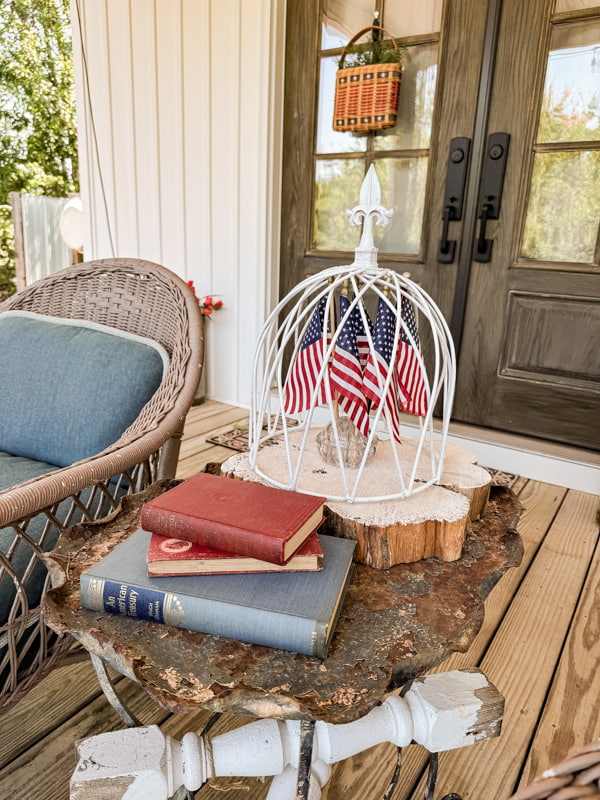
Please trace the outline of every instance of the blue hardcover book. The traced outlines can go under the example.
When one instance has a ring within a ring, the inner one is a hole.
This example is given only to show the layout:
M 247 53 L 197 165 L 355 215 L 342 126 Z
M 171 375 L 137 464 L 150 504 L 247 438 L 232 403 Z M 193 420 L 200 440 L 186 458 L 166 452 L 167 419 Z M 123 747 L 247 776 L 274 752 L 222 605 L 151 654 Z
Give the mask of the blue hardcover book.
M 148 577 L 145 557 L 151 534 L 139 529 L 80 577 L 81 606 L 91 610 L 123 615 L 176 626 L 199 632 L 287 650 L 321 658 L 326 656 L 346 590 L 351 577 L 355 542 L 326 535 L 319 536 L 323 549 L 323 570 L 314 572 L 162 577 Z

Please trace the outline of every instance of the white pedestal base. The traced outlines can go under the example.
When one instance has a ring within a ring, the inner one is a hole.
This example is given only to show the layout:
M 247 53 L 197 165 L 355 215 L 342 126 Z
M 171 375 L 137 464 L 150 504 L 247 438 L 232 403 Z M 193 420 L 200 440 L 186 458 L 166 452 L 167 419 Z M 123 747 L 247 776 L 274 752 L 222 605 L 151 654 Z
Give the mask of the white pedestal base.
M 331 765 L 383 742 L 403 747 L 415 740 L 433 753 L 462 747 L 499 735 L 504 705 L 503 697 L 478 670 L 463 670 L 432 675 L 415 680 L 403 698 L 393 695 L 362 718 L 350 723 L 338 725 L 316 721 L 310 764 L 302 764 L 301 721 L 260 719 L 214 738 L 189 733 L 179 742 L 164 735 L 157 726 L 134 728 L 103 734 L 80 741 L 77 745 L 79 761 L 71 780 L 71 800 L 167 800 L 182 786 L 195 792 L 210 778 L 229 776 L 274 776 L 267 800 L 291 800 L 303 796 L 310 800 L 320 800 L 322 788 L 330 777 Z M 301 767 L 310 772 L 308 795 L 299 794 L 298 775 Z

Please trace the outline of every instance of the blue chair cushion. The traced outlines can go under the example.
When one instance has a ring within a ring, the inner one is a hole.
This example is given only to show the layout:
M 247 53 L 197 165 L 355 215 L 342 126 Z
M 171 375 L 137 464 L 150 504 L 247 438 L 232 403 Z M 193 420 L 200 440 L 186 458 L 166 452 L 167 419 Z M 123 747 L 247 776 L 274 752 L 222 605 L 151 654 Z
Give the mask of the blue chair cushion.
M 57 467 L 47 463 L 16 456 L 0 451 L 0 490 L 4 490 L 41 475 L 54 471 Z M 22 542 L 17 545 L 15 531 L 10 527 L 0 529 L 0 552 L 10 556 L 11 566 L 19 576 L 23 577 L 31 556 L 31 551 L 28 545 Z M 0 579 L 0 628 L 6 622 L 16 591 L 13 581 L 7 574 L 1 574 Z M 28 582 L 27 593 L 27 600 L 34 606 L 39 602 L 46 571 L 41 563 L 36 563 Z M 46 521 L 46 517 L 34 517 L 27 526 L 28 533 L 34 541 L 40 543 Z M 56 542 L 57 532 L 52 530 L 43 545 L 44 550 L 50 550 Z
M 39 476 L 57 470 L 57 466 L 49 463 L 37 461 L 0 451 L 0 491 L 13 487 Z
M 57 466 L 66 466 L 99 453 L 120 438 L 158 388 L 168 367 L 168 354 L 157 342 L 109 327 L 81 320 L 71 320 L 18 311 L 0 313 L 0 451 Z

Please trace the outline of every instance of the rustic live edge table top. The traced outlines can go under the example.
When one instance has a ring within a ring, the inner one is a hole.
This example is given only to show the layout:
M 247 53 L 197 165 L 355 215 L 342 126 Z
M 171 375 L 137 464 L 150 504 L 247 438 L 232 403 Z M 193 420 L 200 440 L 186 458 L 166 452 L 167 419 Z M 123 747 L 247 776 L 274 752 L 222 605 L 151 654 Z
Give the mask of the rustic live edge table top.
M 159 704 L 171 711 L 191 711 L 202 707 L 210 711 L 243 713 L 261 717 L 306 719 L 338 723 L 350 722 L 369 712 L 388 693 L 438 664 L 455 651 L 466 651 L 483 623 L 485 597 L 507 569 L 520 563 L 523 545 L 515 529 L 522 508 L 509 488 L 493 487 L 485 516 L 472 524 L 460 561 L 448 563 L 433 558 L 383 571 L 357 564 L 326 660 L 148 622 L 82 609 L 79 602 L 79 575 L 137 529 L 141 504 L 178 483 L 163 480 L 141 493 L 124 499 L 121 509 L 107 520 L 73 526 L 46 558 L 55 587 L 47 593 L 44 602 L 48 623 L 55 631 L 70 633 L 89 651 L 139 683 Z

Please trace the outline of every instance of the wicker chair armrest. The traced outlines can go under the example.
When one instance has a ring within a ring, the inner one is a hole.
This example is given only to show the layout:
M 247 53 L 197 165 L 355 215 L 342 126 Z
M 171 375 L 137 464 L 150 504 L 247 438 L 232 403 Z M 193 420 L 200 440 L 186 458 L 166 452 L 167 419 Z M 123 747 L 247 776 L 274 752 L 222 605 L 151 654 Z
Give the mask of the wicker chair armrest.
M 105 480 L 138 464 L 160 449 L 168 437 L 159 428 L 117 448 L 111 448 L 85 460 L 40 476 L 0 492 L 0 528 L 7 526 L 13 522 L 30 516 L 88 487 Z

